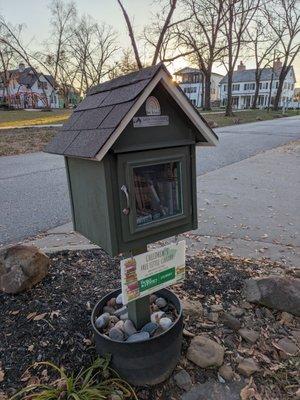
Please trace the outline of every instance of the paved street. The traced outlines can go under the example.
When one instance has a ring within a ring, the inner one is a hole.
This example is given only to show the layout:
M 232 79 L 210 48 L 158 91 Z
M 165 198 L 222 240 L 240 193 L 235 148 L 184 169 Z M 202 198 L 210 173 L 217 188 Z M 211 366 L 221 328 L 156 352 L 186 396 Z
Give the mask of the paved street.
M 5 244 L 15 242 L 62 224 L 70 220 L 70 211 L 64 165 L 62 157 L 40 153 L 6 157 L 0 157 L 0 243 Z M 220 145 L 215 148 L 199 148 L 197 154 L 197 174 L 202 175 L 240 161 L 254 155 L 300 138 L 300 116 L 275 120 L 215 129 L 220 138 Z M 288 175 L 284 178 L 289 180 L 292 188 L 293 178 Z M 230 172 L 234 171 L 234 166 L 232 166 Z

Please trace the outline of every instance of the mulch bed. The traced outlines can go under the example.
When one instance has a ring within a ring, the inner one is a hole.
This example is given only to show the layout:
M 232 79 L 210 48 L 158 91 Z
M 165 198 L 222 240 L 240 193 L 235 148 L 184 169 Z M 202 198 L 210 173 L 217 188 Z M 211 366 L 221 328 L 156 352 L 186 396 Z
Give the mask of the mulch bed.
M 26 128 L 4 129 L 0 130 L 0 156 L 6 156 L 22 154 L 35 152 L 42 151 L 49 141 L 54 137 L 57 132 L 58 128 L 53 128 L 49 127 L 45 128 L 40 128 Z
M 28 372 L 27 368 L 37 361 L 50 361 L 58 365 L 62 365 L 69 371 L 77 371 L 91 363 L 96 357 L 90 321 L 92 308 L 100 298 L 120 285 L 119 258 L 112 259 L 102 250 L 91 250 L 78 252 L 64 251 L 51 256 L 51 266 L 48 276 L 39 284 L 30 291 L 15 296 L 0 294 L 1 313 L 0 318 L 1 335 L 0 348 L 1 360 L 0 367 L 4 372 L 4 378 L 0 385 L 0 391 L 9 395 L 31 382 L 34 371 Z M 258 306 L 248 306 L 242 319 L 246 326 L 261 331 L 261 340 L 254 346 L 245 345 L 237 335 L 219 323 L 212 323 L 205 317 L 211 304 L 222 303 L 225 310 L 234 304 L 239 306 L 243 300 L 241 292 L 245 278 L 273 272 L 282 272 L 280 265 L 265 261 L 261 262 L 235 258 L 221 251 L 214 251 L 201 254 L 195 258 L 188 258 L 186 281 L 181 285 L 177 285 L 174 289 L 181 297 L 201 300 L 205 313 L 201 320 L 186 319 L 186 327 L 191 333 L 198 334 L 205 332 L 213 339 L 223 344 L 226 349 L 225 359 L 234 369 L 237 363 L 238 354 L 247 357 L 254 356 L 260 363 L 262 369 L 261 373 L 255 375 L 253 385 L 263 400 L 287 399 L 297 388 L 297 372 L 299 357 L 282 361 L 272 343 L 276 339 L 289 334 L 291 329 L 295 329 L 296 319 L 292 321 L 290 326 L 283 324 L 280 320 L 280 314 Z M 161 399 L 170 400 L 180 399 L 181 391 L 171 378 L 166 382 L 153 388 L 137 388 L 138 399 L 157 400 Z M 183 367 L 190 373 L 194 382 L 202 383 L 210 379 L 218 380 L 217 370 L 201 370 L 184 357 L 191 338 L 184 337 L 182 359 L 178 368 Z M 39 372 L 45 379 L 49 379 L 45 371 Z

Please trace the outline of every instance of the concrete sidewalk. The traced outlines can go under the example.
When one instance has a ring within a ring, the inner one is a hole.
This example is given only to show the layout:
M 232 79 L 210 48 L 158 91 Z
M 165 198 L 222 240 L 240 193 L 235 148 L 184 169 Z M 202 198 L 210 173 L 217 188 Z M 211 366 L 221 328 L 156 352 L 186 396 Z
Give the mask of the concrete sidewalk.
M 300 243 L 299 239 L 300 225 L 300 142 L 298 141 L 260 154 L 205 174 L 197 178 L 198 196 L 199 228 L 195 231 L 183 235 L 187 241 L 189 254 L 192 254 L 200 250 L 217 247 L 227 247 L 234 255 L 252 258 L 268 258 L 274 261 L 279 261 L 291 266 L 296 266 L 300 264 Z M 78 249 L 97 248 L 80 235 L 73 232 L 71 223 L 51 230 L 30 241 L 48 252 L 58 251 L 64 249 Z

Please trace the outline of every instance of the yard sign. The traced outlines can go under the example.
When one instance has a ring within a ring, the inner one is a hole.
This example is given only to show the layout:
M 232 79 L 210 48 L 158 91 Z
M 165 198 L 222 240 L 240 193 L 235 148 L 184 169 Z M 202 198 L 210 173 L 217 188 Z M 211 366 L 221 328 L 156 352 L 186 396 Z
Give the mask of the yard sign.
M 185 276 L 185 241 L 181 241 L 177 244 L 171 244 L 121 261 L 121 273 L 122 285 L 123 305 L 127 303 L 150 294 L 158 290 L 183 280 Z

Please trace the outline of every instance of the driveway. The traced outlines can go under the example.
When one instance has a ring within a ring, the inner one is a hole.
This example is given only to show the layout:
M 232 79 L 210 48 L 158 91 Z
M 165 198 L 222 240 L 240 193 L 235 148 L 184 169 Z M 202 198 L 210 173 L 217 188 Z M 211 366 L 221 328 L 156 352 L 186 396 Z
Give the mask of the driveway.
M 0 157 L 0 244 L 12 243 L 37 234 L 64 223 L 70 221 L 70 209 L 63 157 L 41 153 L 6 157 Z M 199 176 L 235 163 L 254 155 L 279 146 L 294 140 L 300 139 L 300 117 L 291 117 L 271 121 L 267 121 L 216 129 L 216 133 L 220 136 L 220 144 L 214 148 L 197 148 L 197 175 Z

